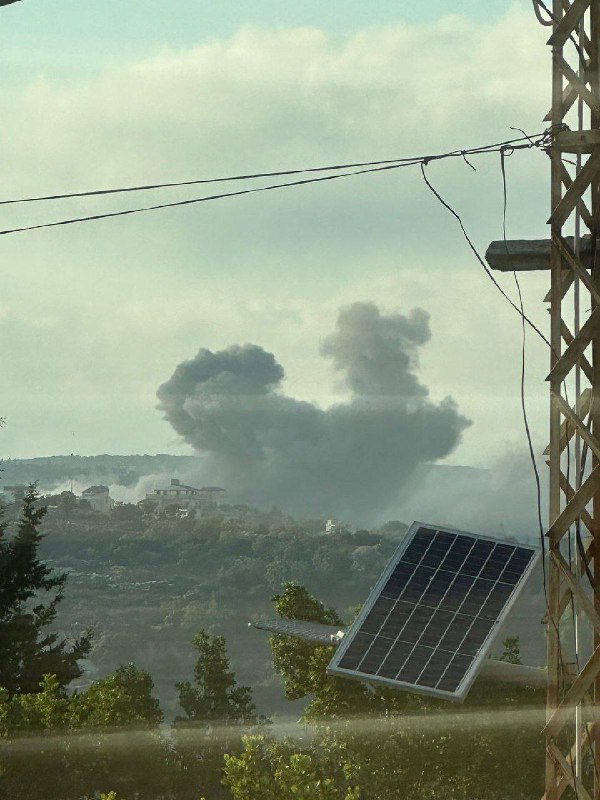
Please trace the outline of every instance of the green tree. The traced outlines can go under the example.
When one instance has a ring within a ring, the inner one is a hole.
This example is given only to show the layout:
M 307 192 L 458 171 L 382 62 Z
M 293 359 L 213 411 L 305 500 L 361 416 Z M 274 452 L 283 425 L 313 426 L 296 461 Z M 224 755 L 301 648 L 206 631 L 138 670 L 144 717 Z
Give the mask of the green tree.
M 149 674 L 131 664 L 121 666 L 113 673 L 92 683 L 86 691 L 72 697 L 71 724 L 75 727 L 111 728 L 116 727 L 132 727 L 137 730 L 156 728 L 163 719 L 158 700 L 152 696 L 153 683 Z
M 23 501 L 22 510 L 15 535 L 8 537 L 8 526 L 4 519 L 0 519 L 0 686 L 5 688 L 9 694 L 37 692 L 44 674 L 54 674 L 60 685 L 65 686 L 83 673 L 78 663 L 91 650 L 91 633 L 87 632 L 72 642 L 59 638 L 58 634 L 48 631 L 48 627 L 55 621 L 58 605 L 63 598 L 66 575 L 54 572 L 38 558 L 38 550 L 42 537 L 40 526 L 46 511 L 45 507 L 39 507 L 36 486 L 31 484 Z
M 229 787 L 234 800 L 310 800 L 358 800 L 359 795 L 357 787 L 340 786 L 332 776 L 326 772 L 327 764 L 319 760 L 312 752 L 292 752 L 289 745 L 270 741 L 263 736 L 249 736 L 243 738 L 244 748 L 241 755 L 225 755 L 224 783 Z
M 520 656 L 520 645 L 519 636 L 510 636 L 504 639 L 503 644 L 504 649 L 502 654 L 500 660 L 510 663 L 519 665 L 523 663 Z
M 69 521 L 73 514 L 78 505 L 78 502 L 76 497 L 72 491 L 63 491 L 60 496 L 60 500 L 58 505 L 58 509 L 63 516 Z
M 198 655 L 194 671 L 194 682 L 184 681 L 176 684 L 179 694 L 179 702 L 186 714 L 184 720 L 204 723 L 219 722 L 223 724 L 253 724 L 257 722 L 257 712 L 253 702 L 251 689 L 246 686 L 238 686 L 234 674 L 230 669 L 230 663 L 226 651 L 225 639 L 221 636 L 212 636 L 202 629 L 194 636 L 193 645 Z
M 224 636 L 210 636 L 204 629 L 194 636 L 193 644 L 197 654 L 193 683 L 188 681 L 177 683 L 180 704 L 187 716 L 176 719 L 172 740 L 174 751 L 181 768 L 178 774 L 175 795 L 185 797 L 205 796 L 211 800 L 230 800 L 231 795 L 223 785 L 223 752 L 237 754 L 242 749 L 241 738 L 243 726 L 256 724 L 259 720 L 252 698 L 251 689 L 245 686 L 238 686 L 227 655 Z
M 118 668 L 114 673 L 92 683 L 85 691 L 68 694 L 54 675 L 44 675 L 36 693 L 9 695 L 6 689 L 0 689 L 0 735 L 8 737 L 18 733 L 34 733 L 44 731 L 56 731 L 71 732 L 88 729 L 134 728 L 138 730 L 155 729 L 163 719 L 158 700 L 152 696 L 153 683 L 148 673 L 130 664 Z
M 365 684 L 326 674 L 326 668 L 334 654 L 334 647 L 315 644 L 288 636 L 274 635 L 269 640 L 275 669 L 283 678 L 286 699 L 295 700 L 307 697 L 311 699 L 303 714 L 304 721 L 341 718 L 369 713 L 384 713 L 391 710 L 413 710 L 432 705 L 419 696 L 386 689 L 372 689 Z M 302 586 L 286 581 L 282 593 L 273 598 L 276 611 L 283 618 L 315 622 L 346 628 L 336 610 L 326 607 Z
M 5 689 L 0 689 L 0 735 L 5 740 L 2 744 L 2 773 L 0 777 L 0 796 L 31 800 L 75 800 L 94 796 L 106 786 L 114 787 L 120 796 L 148 800 L 169 796 L 169 788 L 176 780 L 180 771 L 170 749 L 158 734 L 157 727 L 162 718 L 157 700 L 152 697 L 152 682 L 148 674 L 128 664 L 112 674 L 92 683 L 87 690 L 69 695 L 53 675 L 44 676 L 37 693 L 9 695 Z M 19 746 L 21 737 L 27 737 L 28 747 Z
M 540 729 L 543 720 L 544 692 L 526 687 L 480 679 L 475 682 L 459 714 L 456 706 L 393 689 L 372 689 L 365 685 L 326 676 L 326 669 L 333 649 L 303 642 L 291 637 L 273 636 L 274 665 L 283 676 L 287 696 L 294 698 L 306 696 L 313 698 L 303 717 L 318 722 L 308 751 L 289 744 L 286 763 L 289 771 L 291 754 L 310 754 L 314 768 L 330 780 L 338 793 L 359 787 L 361 797 L 394 800 L 403 795 L 418 800 L 431 800 L 441 796 L 455 800 L 525 800 L 536 796 L 543 790 L 543 751 Z M 279 750 L 256 744 L 240 759 L 227 761 L 226 772 L 235 783 L 240 800 L 246 800 L 245 790 L 263 780 L 274 787 L 273 800 L 286 798 L 276 781 Z M 273 599 L 280 616 L 340 625 L 337 612 L 326 608 L 302 587 L 287 583 L 282 594 Z M 512 658 L 519 658 L 518 639 L 509 637 L 504 646 Z M 295 761 L 296 765 L 304 764 L 304 775 L 310 772 L 307 761 Z
M 123 524 L 130 527 L 135 530 L 143 530 L 143 518 L 144 512 L 141 506 L 128 503 L 116 503 L 111 513 L 112 520 L 119 524 Z

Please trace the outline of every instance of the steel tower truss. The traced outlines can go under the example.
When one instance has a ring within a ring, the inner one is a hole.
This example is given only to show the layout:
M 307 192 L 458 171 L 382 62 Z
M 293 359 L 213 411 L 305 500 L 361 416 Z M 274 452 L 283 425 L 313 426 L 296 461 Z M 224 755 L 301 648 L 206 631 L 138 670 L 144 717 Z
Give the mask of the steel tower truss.
M 580 800 L 600 799 L 600 778 L 597 767 L 597 706 L 600 700 L 600 589 L 600 560 L 594 557 L 600 546 L 600 412 L 598 393 L 600 370 L 600 278 L 599 263 L 600 104 L 599 63 L 600 39 L 600 0 L 553 0 L 550 45 L 552 49 L 551 172 L 551 289 L 545 300 L 550 302 L 551 328 L 550 347 L 550 444 L 546 452 L 550 469 L 547 583 L 547 637 L 548 669 L 545 800 L 558 800 L 567 788 Z M 592 654 L 586 661 L 577 642 L 573 659 L 573 618 L 577 637 L 593 639 Z

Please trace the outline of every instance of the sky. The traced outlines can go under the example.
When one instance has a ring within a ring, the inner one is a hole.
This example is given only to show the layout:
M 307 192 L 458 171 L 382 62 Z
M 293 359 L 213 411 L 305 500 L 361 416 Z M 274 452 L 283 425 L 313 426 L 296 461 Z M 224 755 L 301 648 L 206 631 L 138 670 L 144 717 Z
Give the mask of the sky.
M 286 373 L 280 385 L 286 396 L 322 409 L 347 401 L 348 389 L 322 351 L 323 342 L 335 332 L 340 313 L 358 303 L 374 304 L 383 315 L 427 313 L 430 333 L 411 365 L 434 406 L 451 397 L 461 417 L 471 421 L 443 463 L 489 467 L 524 444 L 519 395 L 521 342 L 520 321 L 492 286 L 466 244 L 455 221 L 428 191 L 418 170 L 403 170 L 98 222 L 0 237 L 4 281 L 0 302 L 0 332 L 3 354 L 3 454 L 8 457 L 77 453 L 191 452 L 191 447 L 164 418 L 155 395 L 180 363 L 193 359 L 202 347 L 219 353 L 234 345 L 254 344 L 273 354 Z M 503 140 L 514 135 L 511 126 L 538 133 L 549 104 L 549 53 L 528 1 L 479 0 L 412 2 L 319 2 L 148 0 L 126 3 L 115 0 L 25 0 L 0 10 L 2 198 L 440 152 Z M 502 235 L 502 188 L 498 156 L 475 159 L 476 172 L 462 161 L 432 164 L 427 171 L 436 188 L 458 209 L 479 250 Z M 549 169 L 542 152 L 524 152 L 508 158 L 508 238 L 536 238 L 546 235 Z M 210 191 L 204 186 L 133 195 L 3 207 L 1 228 L 199 196 Z M 547 426 L 546 351 L 530 336 L 527 345 L 527 401 L 536 448 L 544 449 Z M 547 275 L 523 277 L 526 310 L 540 326 L 548 326 L 543 304 Z M 501 276 L 501 283 L 514 298 L 512 277 Z
M 304 27 L 320 29 L 335 37 L 342 37 L 371 26 L 393 25 L 401 20 L 412 23 L 432 22 L 446 14 L 464 14 L 471 19 L 489 23 L 502 17 L 508 4 L 498 0 L 431 0 L 415 3 L 410 0 L 376 0 L 366 3 L 361 0 L 303 0 L 298 4 L 282 0 L 220 0 L 216 3 L 205 0 L 142 0 L 125 4 L 119 0 L 23 0 L 4 11 L 0 32 L 2 50 L 8 62 L 3 79 L 26 81 L 38 72 L 72 79 L 116 63 L 129 63 L 132 58 L 152 57 L 162 50 L 192 48 L 203 42 L 229 37 L 243 26 L 255 26 L 277 30 Z

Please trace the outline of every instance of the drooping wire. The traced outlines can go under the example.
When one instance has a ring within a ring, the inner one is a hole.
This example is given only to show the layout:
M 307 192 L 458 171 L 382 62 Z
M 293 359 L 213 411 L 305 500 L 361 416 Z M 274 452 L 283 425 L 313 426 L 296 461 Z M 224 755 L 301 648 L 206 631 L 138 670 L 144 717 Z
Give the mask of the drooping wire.
M 467 155 L 476 155 L 497 151 L 499 147 L 518 145 L 527 142 L 533 147 L 543 147 L 549 131 L 529 135 L 521 129 L 510 126 L 512 130 L 522 133 L 521 137 L 488 145 L 439 153 L 389 159 L 337 164 L 323 166 L 296 168 L 274 171 L 236 174 L 237 175 L 158 183 L 151 183 L 131 186 L 34 196 L 0 200 L 0 205 L 18 204 L 117 194 L 227 182 L 232 182 L 324 172 L 333 172 L 396 165 L 414 165 L 426 158 L 430 161 L 461 157 L 468 163 Z
M 541 0 L 532 0 L 533 9 L 537 19 L 540 24 L 547 27 L 551 27 L 554 23 L 553 22 L 553 15 Z M 541 8 L 543 8 L 550 15 L 550 19 L 546 20 L 542 17 Z
M 543 588 L 548 622 L 552 625 L 556 633 L 558 648 L 558 657 L 562 669 L 563 681 L 566 674 L 566 666 L 559 633 L 558 621 L 551 615 L 547 590 L 545 542 L 541 508 L 541 482 L 534 451 L 526 407 L 525 396 L 526 352 L 526 333 L 524 303 L 520 284 L 516 271 L 512 271 L 518 295 L 521 315 L 522 338 L 520 388 L 521 406 L 523 419 L 531 462 L 535 478 L 537 501 L 537 510 L 540 540 L 542 552 Z M 510 151 L 501 150 L 500 155 L 503 198 L 502 226 L 504 243 L 508 252 L 506 229 L 507 203 L 506 155 L 510 155 Z M 577 785 L 577 778 L 572 757 L 570 761 L 575 800 L 579 800 Z M 573 748 L 569 739 L 568 743 L 570 752 Z M 569 462 L 566 469 L 569 475 Z M 569 449 L 566 454 L 569 460 Z M 592 752 L 595 764 L 595 756 Z
M 522 296 L 519 285 L 519 296 L 521 307 L 516 306 L 499 284 L 487 267 L 468 234 L 460 216 L 441 196 L 433 186 L 427 177 L 424 164 L 422 164 L 421 169 L 425 183 L 438 200 L 452 215 L 456 219 L 471 250 L 493 283 L 507 301 L 519 314 L 523 330 L 526 323 L 532 328 L 550 349 L 552 349 L 550 343 L 544 335 L 528 318 L 524 310 Z M 530 453 L 533 457 L 531 462 L 535 464 L 536 485 L 539 489 L 538 515 L 541 519 L 541 486 L 532 446 L 530 432 L 528 432 L 528 440 L 530 444 Z M 550 613 L 545 576 L 544 579 L 544 593 L 548 622 L 552 624 L 558 635 L 558 626 L 556 621 Z M 566 666 L 560 643 L 560 638 L 558 638 L 558 653 L 563 675 L 566 674 Z M 524 398 L 524 379 L 525 375 L 524 364 L 524 337 L 523 339 L 523 354 L 521 375 L 522 387 L 522 398 Z M 543 538 L 543 523 L 541 524 L 541 532 Z
M 550 9 L 543 0 L 532 0 L 534 11 L 538 22 L 544 26 L 549 27 L 559 23 L 558 21 Z M 568 38 L 576 49 L 580 58 L 585 60 L 586 56 L 584 48 L 584 43 L 577 41 L 573 33 L 571 33 Z M 540 9 L 542 9 L 548 16 L 548 20 L 546 20 L 542 17 Z
M 543 588 L 547 617 L 556 632 L 558 648 L 558 655 L 564 676 L 566 672 L 566 666 L 560 638 L 558 623 L 551 614 L 547 589 L 546 558 L 545 538 L 542 518 L 541 501 L 541 483 L 533 446 L 526 407 L 525 394 L 526 354 L 526 331 L 524 306 L 521 288 L 516 271 L 512 271 L 518 295 L 521 315 L 522 338 L 520 392 L 522 415 L 536 487 L 537 511 L 542 556 Z M 506 227 L 507 211 L 507 191 L 506 156 L 511 153 L 501 149 L 500 154 L 503 199 L 502 226 L 504 243 L 508 252 Z M 579 795 L 577 787 L 577 778 L 574 761 L 571 756 L 570 763 L 575 800 L 579 800 Z M 598 775 L 598 768 L 589 733 L 587 728 L 587 740 L 596 773 Z M 570 480 L 570 445 L 567 437 L 567 484 Z M 570 532 L 569 534 L 569 551 L 568 555 L 570 568 L 572 561 Z M 575 606 L 571 602 L 573 622 L 575 622 Z M 570 739 L 568 738 L 569 751 L 573 750 Z M 564 388 L 566 394 L 566 384 Z
M 475 246 L 466 230 L 461 217 L 441 196 L 432 184 L 427 176 L 426 169 L 427 164 L 424 161 L 420 166 L 423 179 L 426 185 L 440 203 L 456 220 L 469 247 L 486 274 L 495 287 L 509 304 L 548 347 L 551 347 L 549 340 L 541 331 L 522 311 L 514 302 L 505 291 L 494 276 Z
M 228 198 L 334 180 L 363 174 L 380 172 L 403 168 L 445 159 L 498 152 L 499 148 L 507 143 L 484 146 L 467 150 L 461 150 L 433 156 L 423 156 L 413 160 L 345 172 L 341 172 L 331 175 L 305 178 L 297 181 L 290 181 L 196 198 L 119 211 L 102 213 L 66 219 L 55 222 L 38 224 L 0 230 L 0 236 L 46 228 L 51 228 L 98 220 L 132 215 L 161 209 L 186 206 Z M 517 143 L 509 145 L 515 150 L 538 148 L 544 148 L 551 131 L 545 131 L 535 143 L 521 139 L 512 141 Z
M 526 365 L 526 333 L 524 303 L 520 284 L 516 271 L 512 271 L 518 295 L 522 329 L 521 349 L 520 399 L 523 422 L 526 435 L 530 459 L 535 479 L 539 536 L 542 554 L 543 587 L 548 611 L 549 607 L 547 592 L 546 555 L 544 528 L 542 516 L 541 481 L 534 450 L 526 406 L 525 393 Z M 503 240 L 508 253 L 506 224 L 507 216 L 507 187 L 506 164 L 507 151 L 501 148 L 500 157 L 503 198 L 502 221 Z

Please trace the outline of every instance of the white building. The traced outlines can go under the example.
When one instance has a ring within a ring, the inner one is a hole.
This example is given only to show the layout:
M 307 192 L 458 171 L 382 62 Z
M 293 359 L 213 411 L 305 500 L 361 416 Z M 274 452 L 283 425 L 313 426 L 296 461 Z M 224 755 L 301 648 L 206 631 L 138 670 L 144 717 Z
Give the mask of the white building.
M 208 509 L 217 507 L 222 504 L 226 491 L 220 487 L 212 486 L 197 488 L 183 484 L 176 478 L 172 478 L 169 487 L 156 488 L 153 493 L 146 494 L 147 499 L 158 504 L 160 508 L 174 505 L 181 509 Z
M 102 513 L 109 513 L 114 506 L 114 501 L 110 496 L 108 487 L 103 485 L 94 485 L 83 491 L 80 500 L 84 500 L 89 503 L 91 510 Z
M 340 531 L 343 527 L 342 523 L 336 519 L 327 519 L 324 533 L 328 534 L 332 534 Z

